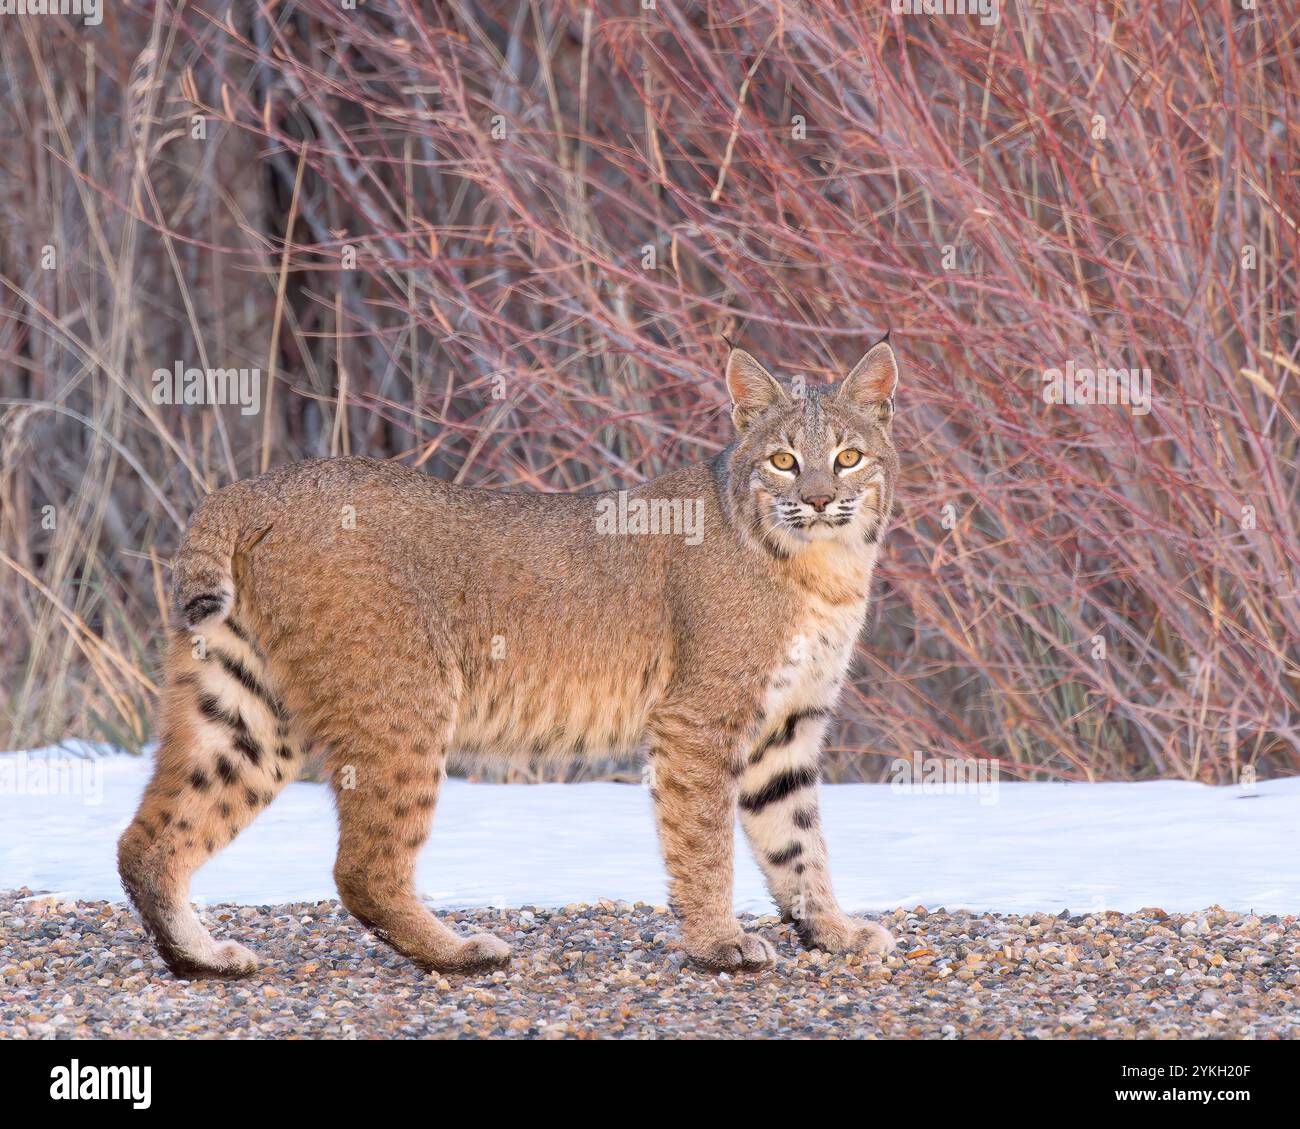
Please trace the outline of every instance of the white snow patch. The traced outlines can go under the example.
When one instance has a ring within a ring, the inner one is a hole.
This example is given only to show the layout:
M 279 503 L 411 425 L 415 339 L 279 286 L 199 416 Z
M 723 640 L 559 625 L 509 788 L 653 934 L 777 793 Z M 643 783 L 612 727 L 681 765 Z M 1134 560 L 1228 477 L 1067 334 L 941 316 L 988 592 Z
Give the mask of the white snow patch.
M 886 785 L 823 786 L 823 815 L 837 891 L 845 907 L 861 912 L 922 905 L 999 912 L 1134 910 L 1148 905 L 1183 913 L 1217 904 L 1228 910 L 1284 914 L 1300 912 L 1300 777 L 1256 784 L 1251 791 L 1178 782 L 1082 784 L 1001 783 L 993 803 L 988 796 L 904 794 Z M 432 834 L 419 862 L 419 888 L 439 907 L 558 905 L 606 898 L 664 904 L 666 891 L 648 794 L 640 787 L 619 784 L 489 785 L 450 780 L 442 792 Z M 46 772 L 46 781 L 79 780 L 82 784 L 40 789 L 40 765 L 61 770 L 70 754 L 59 749 L 0 755 L 0 889 L 56 890 L 83 899 L 122 899 L 115 867 L 115 841 L 130 820 L 152 767 L 149 756 L 101 755 L 103 748 L 80 745 L 71 752 L 92 757 L 81 777 Z M 295 783 L 194 879 L 194 901 L 267 904 L 331 898 L 335 824 L 329 790 L 321 784 Z M 740 911 L 772 912 L 759 872 L 738 836 L 735 901 Z

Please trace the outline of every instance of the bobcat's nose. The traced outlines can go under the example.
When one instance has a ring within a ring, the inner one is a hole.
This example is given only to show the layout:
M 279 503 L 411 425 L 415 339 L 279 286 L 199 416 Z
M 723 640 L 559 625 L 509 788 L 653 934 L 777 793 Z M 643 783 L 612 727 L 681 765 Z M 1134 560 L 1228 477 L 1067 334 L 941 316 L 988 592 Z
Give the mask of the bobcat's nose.
M 802 501 L 806 504 L 812 506 L 817 513 L 822 513 L 828 504 L 833 500 L 831 495 L 825 494 L 819 494 L 810 496 L 802 496 Z

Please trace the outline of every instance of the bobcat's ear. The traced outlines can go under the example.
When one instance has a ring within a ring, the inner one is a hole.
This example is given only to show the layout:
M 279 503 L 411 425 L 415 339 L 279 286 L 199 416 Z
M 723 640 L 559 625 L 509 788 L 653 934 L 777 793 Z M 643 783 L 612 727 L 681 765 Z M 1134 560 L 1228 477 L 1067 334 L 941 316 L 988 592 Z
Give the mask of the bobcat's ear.
M 753 357 L 745 351 L 733 348 L 728 359 L 726 373 L 727 386 L 732 402 L 732 420 L 738 431 L 744 430 L 758 415 L 777 402 L 788 399 L 787 394 L 774 377 Z
M 882 425 L 888 425 L 893 415 L 893 399 L 898 381 L 898 364 L 889 341 L 885 338 L 868 351 L 839 386 L 836 398 L 853 402 L 860 407 L 876 413 Z

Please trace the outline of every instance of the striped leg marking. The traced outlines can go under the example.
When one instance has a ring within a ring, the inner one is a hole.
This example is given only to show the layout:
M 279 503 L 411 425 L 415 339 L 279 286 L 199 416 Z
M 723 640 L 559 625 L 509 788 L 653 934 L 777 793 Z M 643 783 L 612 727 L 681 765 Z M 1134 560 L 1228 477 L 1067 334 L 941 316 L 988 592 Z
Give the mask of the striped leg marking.
M 778 720 L 751 753 L 741 780 L 740 810 L 742 825 L 784 920 L 793 922 L 805 944 L 833 951 L 869 950 L 884 951 L 894 944 L 881 927 L 845 915 L 833 895 L 819 811 L 820 746 L 831 714 L 822 708 L 793 711 Z
M 172 671 L 165 699 L 163 736 L 156 759 L 155 773 L 135 818 L 119 843 L 119 868 L 124 885 L 171 970 L 181 976 L 244 976 L 257 966 L 253 954 L 237 944 L 215 942 L 188 902 L 191 874 L 248 825 L 298 771 L 302 754 L 258 652 L 237 624 L 215 622 L 194 637 L 178 637 L 173 644 Z

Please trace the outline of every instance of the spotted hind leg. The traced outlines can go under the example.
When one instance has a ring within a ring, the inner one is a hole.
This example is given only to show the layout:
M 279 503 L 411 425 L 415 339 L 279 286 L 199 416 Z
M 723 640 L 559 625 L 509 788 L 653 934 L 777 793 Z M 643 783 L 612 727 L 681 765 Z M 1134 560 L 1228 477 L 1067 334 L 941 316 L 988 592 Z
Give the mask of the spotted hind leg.
M 202 626 L 201 631 L 181 633 L 172 639 L 162 717 L 162 739 L 156 755 L 155 770 L 134 819 L 119 841 L 118 858 L 122 883 L 170 970 L 181 977 L 235 977 L 249 974 L 258 966 L 255 956 L 240 944 L 215 942 L 188 901 L 191 875 L 254 819 L 301 767 L 302 751 L 256 647 L 234 620 Z

